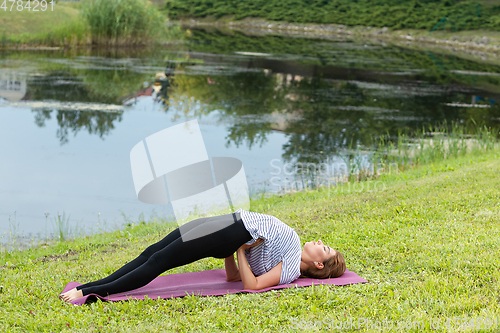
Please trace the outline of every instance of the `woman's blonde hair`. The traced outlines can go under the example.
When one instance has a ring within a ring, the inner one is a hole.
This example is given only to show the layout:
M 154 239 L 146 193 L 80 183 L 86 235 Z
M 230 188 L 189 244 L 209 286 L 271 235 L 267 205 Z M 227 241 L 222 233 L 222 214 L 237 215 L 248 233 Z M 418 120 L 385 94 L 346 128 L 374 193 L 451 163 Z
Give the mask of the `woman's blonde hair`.
M 324 266 L 323 269 L 318 269 L 313 265 L 305 270 L 301 271 L 301 277 L 305 277 L 321 279 L 328 278 L 335 278 L 343 275 L 346 269 L 346 265 L 345 260 L 342 254 L 337 250 L 336 253 L 330 257 L 326 259 L 323 263 Z

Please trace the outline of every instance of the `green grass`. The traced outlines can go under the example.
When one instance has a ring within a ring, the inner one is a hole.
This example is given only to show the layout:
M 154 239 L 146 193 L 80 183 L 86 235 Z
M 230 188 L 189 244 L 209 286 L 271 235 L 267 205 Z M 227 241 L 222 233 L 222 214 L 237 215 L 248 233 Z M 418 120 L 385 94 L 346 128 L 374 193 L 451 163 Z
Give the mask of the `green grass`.
M 495 150 L 485 154 L 473 154 L 425 165 L 399 174 L 383 175 L 378 179 L 377 191 L 354 189 L 348 185 L 339 188 L 256 199 L 252 203 L 252 210 L 274 215 L 296 229 L 303 242 L 319 239 L 345 253 L 348 268 L 366 279 L 371 283 L 339 287 L 318 286 L 254 294 L 242 294 L 213 297 L 188 296 L 169 300 L 152 300 L 111 303 L 98 302 L 80 307 L 75 307 L 62 302 L 56 297 L 67 282 L 74 281 L 86 282 L 106 276 L 133 258 L 148 245 L 162 238 L 175 227 L 156 220 L 129 225 L 125 229 L 64 242 L 58 242 L 20 252 L 3 252 L 0 256 L 0 331 L 7 331 L 182 331 L 292 331 L 300 322 L 360 320 L 422 321 L 427 331 L 429 320 L 441 320 L 441 331 L 458 331 L 452 320 L 450 330 L 443 326 L 449 318 L 487 318 L 498 319 L 500 287 L 499 231 L 500 195 L 500 152 Z M 165 274 L 224 268 L 223 260 L 207 258 L 172 270 Z
M 14 7 L 11 12 L 9 4 L 7 11 L 0 9 L 0 36 L 7 35 L 38 34 L 41 31 L 46 31 L 54 29 L 57 26 L 69 23 L 79 19 L 79 3 L 65 2 L 60 2 L 55 4 L 51 12 L 50 7 L 45 11 L 33 12 L 26 9 L 18 12 Z
M 0 46 L 4 47 L 15 46 L 19 47 L 32 46 L 54 47 L 67 46 L 75 47 L 76 46 L 89 44 L 92 42 L 88 25 L 84 21 L 76 20 L 77 21 L 58 23 L 49 30 L 38 33 L 25 33 L 18 35 L 2 36 L 2 38 Z
M 80 12 L 81 3 L 65 2 L 59 2 L 54 5 L 53 10 L 50 10 L 50 3 L 47 10 L 43 12 L 35 12 L 26 10 L 18 11 L 14 8 L 11 12 L 9 5 L 7 11 L 0 10 L 0 37 L 1 41 L 0 46 L 4 47 L 25 45 L 36 46 L 40 45 L 47 46 L 61 46 L 65 45 L 73 46 L 85 44 L 90 42 L 90 34 L 88 25 L 82 19 Z

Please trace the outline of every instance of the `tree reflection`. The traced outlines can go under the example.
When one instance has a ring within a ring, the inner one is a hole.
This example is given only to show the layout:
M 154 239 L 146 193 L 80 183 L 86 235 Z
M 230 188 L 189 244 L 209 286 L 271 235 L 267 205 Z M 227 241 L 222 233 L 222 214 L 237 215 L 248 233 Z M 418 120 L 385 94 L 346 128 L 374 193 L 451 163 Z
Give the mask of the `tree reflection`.
M 262 121 L 262 117 L 285 107 L 284 98 L 285 91 L 277 89 L 276 76 L 267 75 L 262 71 L 250 71 L 228 75 L 191 75 L 185 74 L 177 75 L 162 86 L 162 90 L 165 85 L 164 96 L 169 96 L 167 101 L 166 97 L 162 97 L 166 110 L 174 110 L 174 119 L 187 115 L 198 117 L 217 111 L 221 112 L 221 118 L 229 123 L 227 145 L 233 143 L 238 147 L 245 142 L 250 149 L 254 144 L 262 145 L 267 139 L 267 134 L 273 129 L 273 124 L 268 121 Z
M 95 111 L 69 111 L 55 110 L 57 122 L 59 127 L 57 130 L 56 137 L 60 140 L 61 145 L 66 144 L 69 140 L 69 134 L 72 133 L 74 137 L 80 130 L 86 130 L 89 134 L 98 136 L 103 140 L 105 135 L 109 135 L 115 127 L 115 121 L 120 122 L 122 119 L 122 113 Z M 35 113 L 35 123 L 40 127 L 45 127 L 45 121 L 51 119 L 52 110 L 35 109 L 31 111 Z
M 359 82 L 321 78 L 321 67 L 317 76 L 304 77 L 282 73 L 259 71 L 250 68 L 247 72 L 226 73 L 221 75 L 212 74 L 200 75 L 179 74 L 165 86 L 165 93 L 169 98 L 164 100 L 165 107 L 176 118 L 186 115 L 201 117 L 215 111 L 219 112 L 223 122 L 229 124 L 227 144 L 234 143 L 237 147 L 246 143 L 248 147 L 265 142 L 268 133 L 279 128 L 288 136 L 288 143 L 284 145 L 283 158 L 288 161 L 307 162 L 320 162 L 333 154 L 359 146 L 369 149 L 375 146 L 381 137 L 397 138 L 400 133 L 411 135 L 416 131 L 442 124 L 446 119 L 451 127 L 451 121 L 456 121 L 465 125 L 472 123 L 482 126 L 492 127 L 499 126 L 500 112 L 497 103 L 485 108 L 451 107 L 445 103 L 452 100 L 466 104 L 470 102 L 471 95 L 462 93 L 459 89 L 439 85 L 419 84 L 408 82 L 393 85 L 382 82 Z M 275 115 L 286 119 L 280 127 L 276 125 Z M 187 72 L 180 65 L 179 72 Z M 293 114 L 299 117 L 285 117 Z
M 286 134 L 288 141 L 284 146 L 283 158 L 305 162 L 321 160 L 331 155 L 358 145 L 367 149 L 373 147 L 381 136 L 397 137 L 399 133 L 405 132 L 409 135 L 418 130 L 453 120 L 465 125 L 475 124 L 479 126 L 495 127 L 499 124 L 500 114 L 498 103 L 486 101 L 498 99 L 499 78 L 486 76 L 476 77 L 452 72 L 450 68 L 464 71 L 495 72 L 499 66 L 477 63 L 455 57 L 438 57 L 429 52 L 406 51 L 396 47 L 367 47 L 353 43 L 317 43 L 307 39 L 270 36 L 263 37 L 247 36 L 241 33 L 227 36 L 217 32 L 209 33 L 194 30 L 189 47 L 193 52 L 178 51 L 154 56 L 166 61 L 165 78 L 156 82 L 160 87 L 157 98 L 174 120 L 184 116 L 199 117 L 217 112 L 222 123 L 227 124 L 227 144 L 254 146 L 264 144 L 272 130 L 280 130 Z M 90 67 L 48 71 L 44 76 L 32 79 L 28 84 L 28 99 L 118 104 L 144 87 L 144 82 L 152 80 L 152 75 L 137 72 L 117 67 L 102 69 Z M 102 138 L 110 133 L 122 114 L 76 110 L 58 110 L 56 118 L 60 127 L 56 135 L 63 144 L 68 142 L 70 133 L 85 130 Z M 35 110 L 35 123 L 42 127 L 51 116 L 51 110 Z M 274 53 L 272 57 L 245 57 L 233 54 L 237 50 Z M 484 108 L 476 108 L 471 101 L 473 94 Z M 460 103 L 468 107 L 452 107 L 448 102 Z M 418 70 L 408 75 L 394 75 L 414 69 Z
M 403 132 L 411 136 L 416 131 L 440 125 L 447 120 L 450 132 L 452 120 L 467 126 L 471 124 L 489 127 L 499 127 L 500 109 L 497 104 L 486 108 L 461 108 L 451 107 L 442 102 L 450 99 L 449 93 L 445 92 L 422 96 L 417 94 L 398 97 L 393 95 L 379 96 L 376 91 L 361 88 L 355 84 L 347 82 L 335 82 L 324 80 L 319 77 L 303 78 L 300 82 L 293 82 L 290 94 L 295 97 L 293 101 L 289 101 L 290 109 L 300 111 L 302 119 L 289 122 L 286 131 L 290 141 L 284 146 L 283 158 L 288 161 L 307 162 L 321 162 L 341 150 L 349 150 L 356 147 L 373 148 L 381 137 L 386 136 L 395 139 Z M 452 97 L 470 104 L 470 97 L 459 94 Z
M 78 69 L 77 70 L 65 71 L 57 70 L 51 71 L 40 77 L 35 77 L 28 82 L 27 96 L 26 100 L 42 101 L 53 100 L 61 102 L 79 102 L 109 104 L 121 104 L 121 100 L 132 94 L 143 86 L 144 79 L 149 76 L 124 70 L 110 70 Z M 116 123 L 122 121 L 122 112 L 109 112 L 104 106 L 103 110 L 56 110 L 56 118 L 59 126 L 56 135 L 62 145 L 68 142 L 70 133 L 76 134 L 81 130 L 86 130 L 89 134 L 97 135 L 102 139 L 111 133 Z M 43 109 L 33 109 L 35 124 L 40 127 L 44 127 L 46 121 L 51 119 L 52 110 Z

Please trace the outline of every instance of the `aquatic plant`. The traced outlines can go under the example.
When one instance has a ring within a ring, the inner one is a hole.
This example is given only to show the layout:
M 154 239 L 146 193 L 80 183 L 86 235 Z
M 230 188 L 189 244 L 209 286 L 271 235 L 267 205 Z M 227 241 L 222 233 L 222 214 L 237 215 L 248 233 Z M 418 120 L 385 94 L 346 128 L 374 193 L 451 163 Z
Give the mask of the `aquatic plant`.
M 3 250 L 6 250 L 8 246 L 11 249 L 16 249 L 16 244 L 19 248 L 19 240 L 20 236 L 19 227 L 19 221 L 17 220 L 17 216 L 16 211 L 14 211 L 14 215 L 11 221 L 11 215 L 9 215 L 8 220 L 9 227 L 6 233 L 7 235 L 7 247 L 3 246 L 2 245 Z
M 70 222 L 69 223 L 70 216 L 69 215 L 66 219 L 65 213 L 64 211 L 62 215 L 58 213 L 56 217 L 54 217 L 53 224 L 55 231 L 55 233 L 56 239 L 62 242 L 69 238 L 73 234 L 74 234 L 78 226 L 71 227 Z
M 453 121 L 450 127 L 445 120 L 443 124 L 434 126 L 430 125 L 426 128 L 415 132 L 412 137 L 400 133 L 397 139 L 393 141 L 387 136 L 381 138 L 378 148 L 380 151 L 385 152 L 387 161 L 398 163 L 402 170 L 416 165 L 433 163 L 437 161 L 465 155 L 469 153 L 477 153 L 488 152 L 497 146 L 498 128 L 493 128 L 484 126 L 479 126 L 472 120 L 474 125 L 462 126 Z

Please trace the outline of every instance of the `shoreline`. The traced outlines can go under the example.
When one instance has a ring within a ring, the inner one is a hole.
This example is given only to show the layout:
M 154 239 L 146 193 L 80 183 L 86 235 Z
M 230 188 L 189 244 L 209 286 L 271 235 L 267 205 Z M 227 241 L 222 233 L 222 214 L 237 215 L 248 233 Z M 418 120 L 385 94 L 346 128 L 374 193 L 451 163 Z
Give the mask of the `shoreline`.
M 216 21 L 207 18 L 195 20 L 195 19 L 172 21 L 170 22 L 179 24 L 185 27 L 205 27 L 226 28 L 230 30 L 241 30 L 245 33 L 260 35 L 272 33 L 277 33 L 284 36 L 309 38 L 330 39 L 361 37 L 368 38 L 374 38 L 381 42 L 398 42 L 406 45 L 429 46 L 456 51 L 460 51 L 468 53 L 486 53 L 492 55 L 500 55 L 500 31 L 460 31 L 456 33 L 436 31 L 430 35 L 429 31 L 412 29 L 402 30 L 392 30 L 386 27 L 382 28 L 359 26 L 347 26 L 339 24 L 316 24 L 312 23 L 300 24 L 290 23 L 283 21 L 270 21 L 259 19 L 245 19 L 238 21 L 233 21 L 228 18 L 220 19 Z M 444 35 L 440 39 L 439 35 Z

